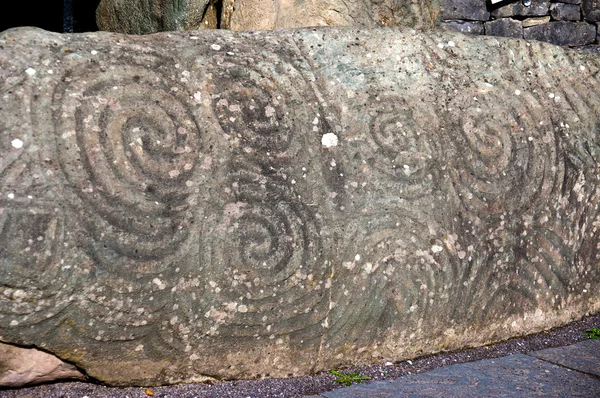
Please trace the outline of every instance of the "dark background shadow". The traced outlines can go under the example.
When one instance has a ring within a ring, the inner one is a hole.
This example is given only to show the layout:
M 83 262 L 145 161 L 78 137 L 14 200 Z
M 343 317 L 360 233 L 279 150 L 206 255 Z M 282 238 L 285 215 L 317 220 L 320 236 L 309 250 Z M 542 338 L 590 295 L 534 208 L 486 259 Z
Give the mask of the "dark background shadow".
M 95 12 L 100 0 L 34 0 L 22 1 L 9 2 L 11 7 L 6 7 L 0 15 L 0 31 L 19 26 L 34 26 L 47 30 L 57 32 L 64 32 L 65 24 L 69 27 L 68 16 L 72 17 L 72 32 L 85 32 L 98 30 L 95 19 Z

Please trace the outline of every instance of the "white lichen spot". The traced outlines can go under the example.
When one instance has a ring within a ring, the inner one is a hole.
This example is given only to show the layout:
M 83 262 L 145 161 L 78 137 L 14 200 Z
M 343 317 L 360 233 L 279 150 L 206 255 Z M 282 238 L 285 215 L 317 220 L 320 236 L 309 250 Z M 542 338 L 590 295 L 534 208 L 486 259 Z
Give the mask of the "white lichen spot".
M 20 323 L 18 321 L 14 320 L 13 319 L 10 323 L 10 326 L 16 326 Z
M 549 93 L 548 95 L 550 99 L 551 97 L 551 99 L 555 97 L 555 94 L 554 93 Z
M 318 117 L 315 117 L 313 121 L 313 125 L 317 125 L 319 122 L 319 121 Z
M 449 41 L 448 44 L 448 46 L 453 47 L 455 46 L 455 43 L 453 41 Z
M 8 193 L 7 196 L 9 199 L 14 199 L 15 196 L 14 193 Z
M 221 48 L 221 46 L 217 44 L 213 44 L 212 46 L 211 44 L 211 48 L 216 51 L 219 51 Z
M 36 74 L 36 70 L 32 68 L 28 68 L 24 71 L 30 76 L 32 76 Z
M 328 148 L 330 147 L 334 147 L 338 145 L 338 138 L 336 134 L 332 133 L 327 133 L 322 136 L 322 140 L 321 141 L 323 146 Z
M 265 109 L 265 113 L 266 117 L 270 117 L 269 118 L 274 116 L 276 112 L 275 110 L 276 109 L 271 106 L 267 106 Z
M 98 51 L 94 50 L 92 50 L 91 53 L 93 55 L 97 55 L 98 53 Z
M 179 170 L 172 170 L 170 171 L 169 172 L 169 176 L 172 178 L 176 178 L 180 174 Z
M 141 344 L 140 344 L 136 346 L 135 351 L 137 351 L 138 352 L 143 350 L 144 348 L 145 347 Z
M 442 49 L 444 48 L 444 44 L 442 43 L 438 43 L 437 47 L 438 46 L 441 50 Z
M 152 281 L 152 283 L 156 284 L 160 290 L 164 290 L 166 288 L 166 284 L 162 282 L 159 278 L 154 278 Z
M 438 245 L 434 245 L 431 247 L 431 251 L 434 253 L 438 253 L 442 251 L 444 249 L 440 246 Z
M 202 93 L 200 91 L 196 91 L 198 92 L 195 92 L 193 96 L 195 101 L 199 103 L 202 101 Z
M 15 139 L 11 141 L 12 146 L 15 148 L 19 149 L 23 147 L 23 141 L 19 139 Z
M 240 305 L 237 307 L 237 311 L 241 313 L 245 313 L 248 312 L 248 307 L 245 305 Z
M 517 89 L 516 91 L 515 89 L 515 95 L 519 96 L 521 93 L 521 91 Z
M 355 257 L 355 261 L 360 261 L 361 257 L 360 254 L 356 254 Z

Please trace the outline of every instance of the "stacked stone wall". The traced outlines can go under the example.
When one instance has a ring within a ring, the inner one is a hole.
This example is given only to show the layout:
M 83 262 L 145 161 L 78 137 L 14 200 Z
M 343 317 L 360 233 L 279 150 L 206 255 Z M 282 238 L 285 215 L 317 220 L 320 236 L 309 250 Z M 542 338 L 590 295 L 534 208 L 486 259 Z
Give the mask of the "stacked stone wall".
M 529 39 L 549 42 L 554 44 L 572 46 L 583 46 L 600 44 L 600 0 L 561 0 L 557 1 L 541 0 L 534 0 L 528 5 L 521 1 L 506 1 L 494 4 L 480 0 L 440 0 L 440 11 L 441 25 L 466 33 L 473 34 L 499 36 Z

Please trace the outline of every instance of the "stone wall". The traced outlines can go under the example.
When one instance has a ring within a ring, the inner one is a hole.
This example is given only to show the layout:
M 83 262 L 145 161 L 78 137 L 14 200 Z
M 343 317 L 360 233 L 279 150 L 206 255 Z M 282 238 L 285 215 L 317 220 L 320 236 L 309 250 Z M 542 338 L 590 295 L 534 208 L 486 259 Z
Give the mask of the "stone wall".
M 457 30 L 464 33 L 529 39 L 549 42 L 557 45 L 578 46 L 590 45 L 596 43 L 600 43 L 600 0 L 532 0 L 530 5 L 526 6 L 520 1 L 514 2 L 502 2 L 495 5 L 481 0 L 440 0 L 440 9 L 441 25 Z

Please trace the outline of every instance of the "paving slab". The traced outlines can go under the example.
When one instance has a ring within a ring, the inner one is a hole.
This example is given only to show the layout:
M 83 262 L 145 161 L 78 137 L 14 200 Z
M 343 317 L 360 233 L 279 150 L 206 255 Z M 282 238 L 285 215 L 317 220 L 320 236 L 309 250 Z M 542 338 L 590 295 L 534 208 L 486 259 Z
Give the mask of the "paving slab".
M 530 355 L 549 362 L 582 372 L 595 375 L 600 377 L 600 340 L 586 340 L 575 344 L 562 347 L 551 348 L 530 353 Z M 600 390 L 597 395 L 600 396 Z
M 358 385 L 323 393 L 321 397 L 334 398 L 359 398 L 434 397 L 533 397 L 537 396 L 550 397 L 598 397 L 600 390 L 600 379 L 523 354 L 517 354 L 502 358 L 454 365 L 425 373 L 407 376 L 391 381 L 384 381 Z

